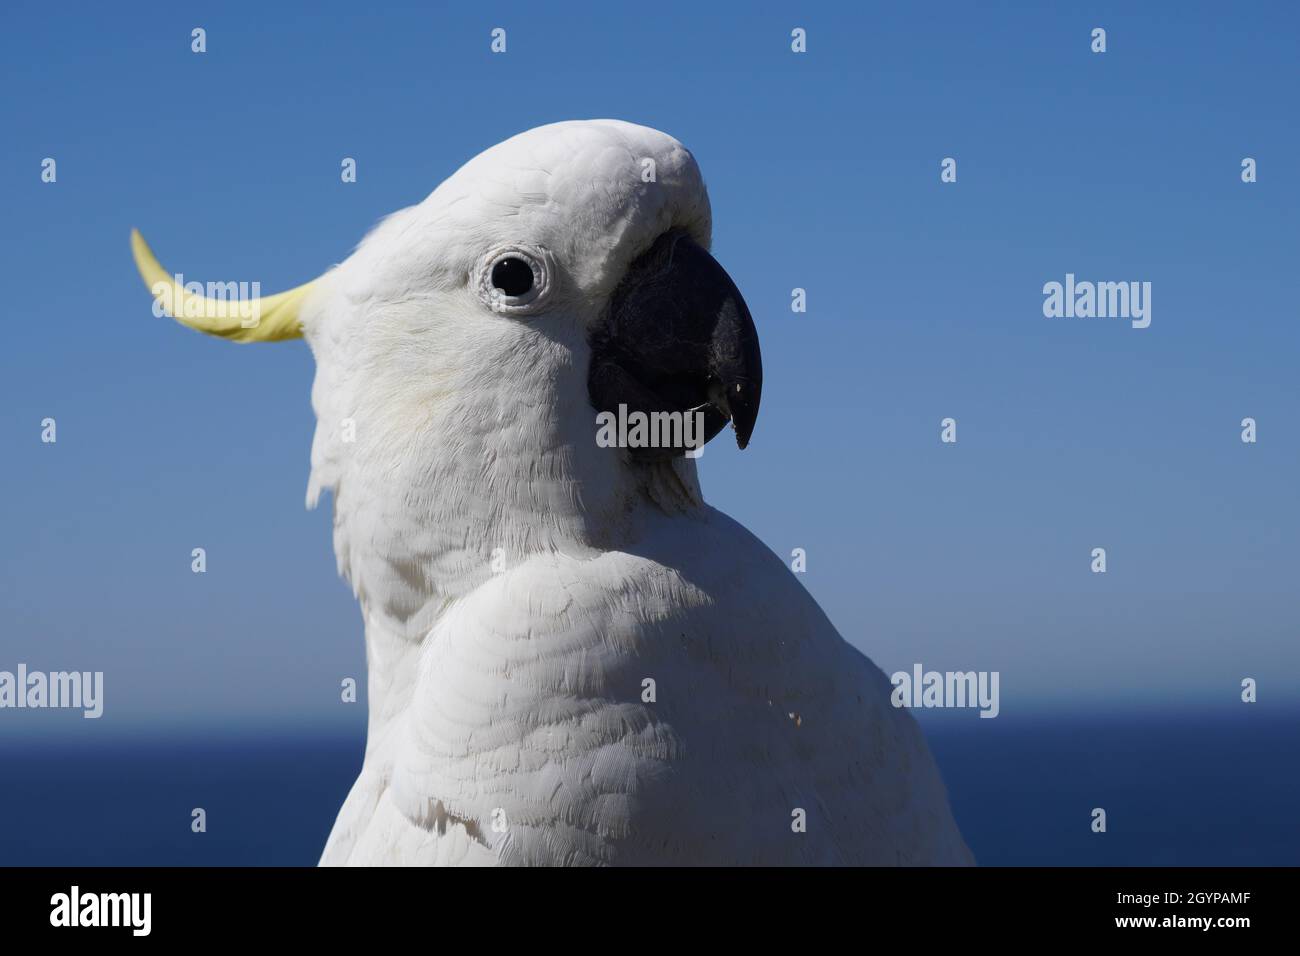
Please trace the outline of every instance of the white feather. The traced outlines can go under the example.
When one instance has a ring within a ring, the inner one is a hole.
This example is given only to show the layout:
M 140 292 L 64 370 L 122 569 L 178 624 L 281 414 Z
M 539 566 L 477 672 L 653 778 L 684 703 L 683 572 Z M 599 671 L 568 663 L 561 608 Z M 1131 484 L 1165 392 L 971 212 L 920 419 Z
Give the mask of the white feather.
M 308 499 L 334 492 L 336 554 L 363 607 L 368 652 L 370 724 L 365 764 L 322 855 L 322 864 L 966 863 L 972 860 L 953 821 L 936 767 L 911 716 L 891 706 L 885 675 L 843 640 L 782 562 L 741 526 L 702 503 L 693 460 L 647 466 L 595 443 L 595 413 L 587 399 L 587 332 L 630 262 L 668 228 L 683 229 L 707 246 L 711 216 L 702 178 L 691 154 L 666 134 L 614 120 L 539 127 L 480 154 L 419 205 L 388 218 L 323 283 L 304 309 L 304 328 L 319 365 L 312 398 L 318 419 Z M 483 305 L 474 278 L 495 247 L 522 242 L 547 250 L 557 272 L 553 294 L 534 316 L 503 316 Z M 807 813 L 806 833 L 790 825 L 797 809 Z M 642 701 L 645 679 L 654 680 L 656 700 Z M 654 160 L 655 182 L 643 181 L 646 158 Z

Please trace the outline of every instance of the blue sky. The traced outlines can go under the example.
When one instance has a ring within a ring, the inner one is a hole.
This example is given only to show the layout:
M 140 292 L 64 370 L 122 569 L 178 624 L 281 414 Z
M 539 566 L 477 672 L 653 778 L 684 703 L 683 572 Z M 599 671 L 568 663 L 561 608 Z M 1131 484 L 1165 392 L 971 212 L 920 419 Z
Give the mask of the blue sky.
M 49 6 L 8 3 L 0 46 L 6 76 L 0 166 L 7 321 L 0 376 L 4 548 L 0 548 L 0 666 L 106 671 L 106 724 L 155 727 L 195 722 L 358 724 L 363 712 L 338 703 L 338 680 L 365 674 L 360 615 L 333 565 L 329 508 L 303 510 L 311 432 L 311 358 L 303 343 L 236 348 L 156 319 L 128 256 L 128 229 L 140 226 L 166 266 L 196 279 L 257 278 L 267 292 L 304 282 L 345 257 L 377 218 L 423 197 L 470 156 L 518 131 L 565 118 L 618 117 L 667 130 L 694 150 L 711 189 L 715 253 L 746 296 L 761 332 L 766 376 L 763 410 L 749 450 L 710 444 L 701 467 L 706 495 L 783 555 L 806 548 L 808 587 L 848 638 L 884 667 L 1001 670 L 1002 710 L 1233 705 L 1242 676 L 1258 677 L 1262 707 L 1300 700 L 1296 589 L 1300 428 L 1297 371 L 1297 14 L 1294 5 L 1076 4 L 914 5 L 743 4 L 525 4 L 371 5 L 322 1 L 296 13 L 246 3 Z M 1042 286 L 1070 272 L 1082 279 L 1152 282 L 1152 324 L 1044 318 Z M 85 729 L 75 714 L 11 714 L 13 726 Z M 958 444 L 939 443 L 939 420 L 958 419 Z M 1108 573 L 1089 573 L 1091 548 L 1108 549 Z M 507 29 L 508 53 L 489 53 L 489 30 Z M 807 28 L 809 53 L 790 53 L 792 27 Z M 191 548 L 208 550 L 208 574 L 190 573 Z M 342 157 L 358 160 L 358 183 L 339 182 Z M 808 313 L 790 312 L 791 288 L 808 289 Z M 58 444 L 40 443 L 40 421 L 57 418 Z M 957 158 L 958 183 L 940 183 L 939 162 Z M 1242 444 L 1239 421 L 1257 419 L 1259 443 Z M 208 53 L 190 53 L 192 27 L 207 29 Z M 1108 30 L 1108 52 L 1089 52 L 1094 26 Z M 42 158 L 58 160 L 58 183 L 40 182 Z M 1258 183 L 1240 182 L 1244 156 L 1258 160 Z

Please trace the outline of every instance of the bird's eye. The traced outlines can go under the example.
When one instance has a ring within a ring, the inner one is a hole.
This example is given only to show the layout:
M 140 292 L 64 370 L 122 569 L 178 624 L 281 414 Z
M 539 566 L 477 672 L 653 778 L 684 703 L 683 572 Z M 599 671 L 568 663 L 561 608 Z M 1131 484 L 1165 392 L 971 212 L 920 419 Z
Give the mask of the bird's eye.
M 543 247 L 524 243 L 512 243 L 495 248 L 481 260 L 471 279 L 482 302 L 493 312 L 501 315 L 524 316 L 535 315 L 545 309 L 550 298 L 555 277 L 555 262 L 550 252 Z
M 515 297 L 524 295 L 531 290 L 534 284 L 534 274 L 531 266 L 518 257 L 510 256 L 497 261 L 491 271 L 491 285 L 506 296 Z

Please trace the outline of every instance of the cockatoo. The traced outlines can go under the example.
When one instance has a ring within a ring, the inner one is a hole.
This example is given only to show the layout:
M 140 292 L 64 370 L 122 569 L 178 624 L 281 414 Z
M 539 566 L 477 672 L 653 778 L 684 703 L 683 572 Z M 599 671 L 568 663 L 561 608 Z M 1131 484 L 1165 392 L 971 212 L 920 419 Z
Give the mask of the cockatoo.
M 514 136 L 470 160 L 423 201 L 384 219 L 345 261 L 309 284 L 236 308 L 188 289 L 164 271 L 137 231 L 131 235 L 137 266 L 164 310 L 192 328 L 241 342 L 305 338 L 317 360 L 312 399 L 316 417 L 307 502 L 333 492 L 335 554 L 364 612 L 370 722 L 364 763 L 324 847 L 320 864 L 713 864 L 965 864 L 973 861 L 955 823 L 938 769 L 912 716 L 890 704 L 891 681 L 841 636 L 785 564 L 746 529 L 702 500 L 695 457 L 684 447 L 612 447 L 596 438 L 600 412 L 698 414 L 710 439 L 730 421 L 742 449 L 755 429 L 762 365 L 754 323 L 739 290 L 709 252 L 712 209 L 693 154 L 669 134 L 623 121 L 558 122 Z

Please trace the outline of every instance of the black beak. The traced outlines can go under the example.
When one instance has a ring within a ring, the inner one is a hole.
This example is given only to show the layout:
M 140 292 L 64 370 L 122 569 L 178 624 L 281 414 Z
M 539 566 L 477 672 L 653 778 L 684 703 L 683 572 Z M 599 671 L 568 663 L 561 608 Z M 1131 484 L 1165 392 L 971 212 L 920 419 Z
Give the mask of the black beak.
M 704 430 L 692 444 L 699 446 L 716 436 L 730 419 L 740 448 L 746 448 L 757 418 L 762 384 L 761 354 L 752 317 L 734 282 L 711 255 L 682 232 L 668 232 L 634 262 L 613 294 L 607 314 L 591 335 L 592 357 L 589 375 L 589 398 L 597 411 L 618 415 L 639 412 L 649 416 L 664 412 L 696 415 Z M 692 442 L 628 448 L 634 458 L 665 459 L 685 454 Z

